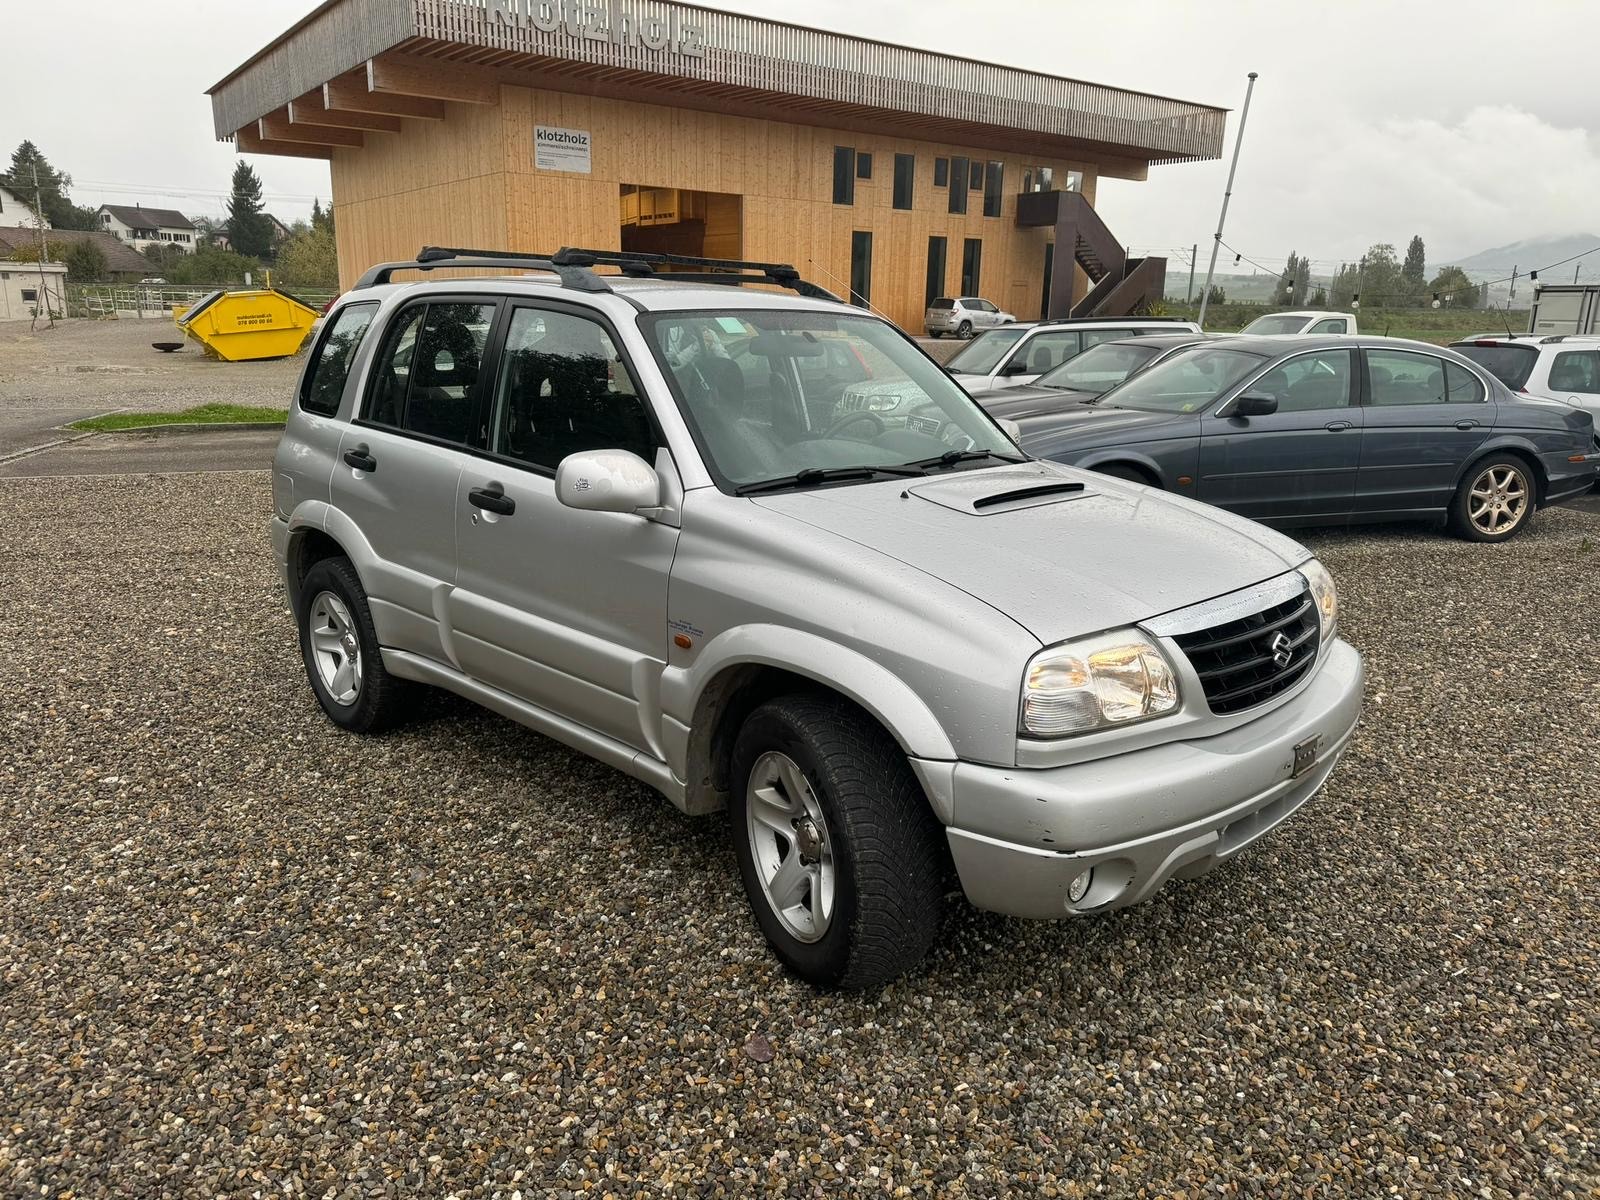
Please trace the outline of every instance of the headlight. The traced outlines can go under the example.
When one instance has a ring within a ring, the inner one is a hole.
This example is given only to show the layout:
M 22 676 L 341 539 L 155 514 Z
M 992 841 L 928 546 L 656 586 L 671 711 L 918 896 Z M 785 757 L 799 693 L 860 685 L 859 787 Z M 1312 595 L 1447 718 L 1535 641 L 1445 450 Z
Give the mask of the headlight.
M 1145 636 L 1131 629 L 1046 649 L 1030 659 L 1024 679 L 1021 715 L 1021 732 L 1037 737 L 1059 737 L 1158 716 L 1178 708 L 1179 698 L 1176 677 L 1160 649 Z
M 1307 580 L 1319 613 L 1322 644 L 1328 641 L 1336 634 L 1339 603 L 1336 587 L 1330 574 L 1320 562 L 1314 559 L 1299 568 L 1300 574 Z

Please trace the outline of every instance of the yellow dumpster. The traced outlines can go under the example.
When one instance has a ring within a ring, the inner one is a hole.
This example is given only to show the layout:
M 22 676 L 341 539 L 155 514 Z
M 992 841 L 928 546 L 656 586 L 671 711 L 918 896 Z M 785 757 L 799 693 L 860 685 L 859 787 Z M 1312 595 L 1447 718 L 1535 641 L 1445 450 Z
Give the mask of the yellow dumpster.
M 207 353 L 227 361 L 267 359 L 293 355 L 301 348 L 319 314 L 314 308 L 277 288 L 265 288 L 219 291 L 208 294 L 186 309 L 173 309 L 176 326 L 202 345 Z

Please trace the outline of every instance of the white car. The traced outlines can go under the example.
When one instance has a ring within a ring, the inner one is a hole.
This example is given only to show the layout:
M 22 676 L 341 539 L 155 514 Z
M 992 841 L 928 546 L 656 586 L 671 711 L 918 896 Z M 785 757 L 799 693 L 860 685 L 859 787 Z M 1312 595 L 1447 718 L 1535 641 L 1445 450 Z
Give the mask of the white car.
M 1522 335 L 1487 335 L 1452 344 L 1451 348 L 1465 355 L 1520 394 L 1555 400 L 1589 411 L 1600 427 L 1600 335 Z
M 936 339 L 949 332 L 964 340 L 979 332 L 1002 325 L 1014 323 L 1016 319 L 1014 314 L 1001 310 L 991 302 L 978 297 L 965 297 L 949 298 L 941 297 L 932 301 L 925 312 L 925 326 L 929 336 Z
M 1353 335 L 1359 332 L 1354 313 L 1317 310 L 1306 310 L 1264 314 L 1251 322 L 1238 332 L 1250 335 L 1291 335 L 1310 334 L 1314 335 L 1345 334 Z
M 1033 383 L 1039 376 L 1097 344 L 1140 335 L 1201 332 L 1196 322 L 1173 319 L 1121 317 L 1117 318 L 1074 318 L 1016 324 L 984 333 L 952 356 L 945 369 L 972 395 Z

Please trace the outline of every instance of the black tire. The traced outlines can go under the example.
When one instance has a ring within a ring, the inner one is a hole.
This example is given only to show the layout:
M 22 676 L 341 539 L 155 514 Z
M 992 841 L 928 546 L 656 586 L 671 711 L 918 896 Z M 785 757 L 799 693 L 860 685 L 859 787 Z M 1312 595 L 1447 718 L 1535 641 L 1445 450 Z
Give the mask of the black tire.
M 1537 479 L 1527 461 L 1515 455 L 1491 454 L 1472 464 L 1462 479 L 1450 504 L 1448 521 L 1450 532 L 1465 540 L 1493 543 L 1508 541 L 1524 530 L 1531 521 L 1537 506 Z M 1521 504 L 1508 524 L 1492 530 L 1474 518 L 1475 504 L 1474 491 L 1485 486 L 1492 496 L 1511 498 L 1520 494 Z M 1504 490 L 1497 486 L 1498 481 L 1506 481 L 1508 485 Z
M 932 946 L 942 923 L 948 855 L 944 836 L 900 748 L 876 723 L 848 703 L 824 696 L 793 695 L 768 701 L 751 713 L 738 734 L 733 751 L 733 795 L 729 806 L 734 846 L 742 878 L 758 925 L 779 958 L 800 977 L 820 988 L 862 989 L 881 986 L 916 965 Z M 791 933 L 769 899 L 757 867 L 748 814 L 750 778 L 753 770 L 771 751 L 786 756 L 802 772 L 823 815 L 834 867 L 834 902 L 825 933 L 809 942 Z
M 960 340 L 970 340 L 973 333 L 973 328 L 970 321 L 963 321 L 957 326 L 956 335 Z
M 933 340 L 940 340 L 943 336 L 943 332 L 939 331 L 929 330 L 928 333 Z
M 1154 487 L 1160 486 L 1153 483 L 1147 474 L 1135 467 L 1123 464 L 1112 463 L 1091 468 L 1097 472 L 1113 478 Z
M 342 556 L 321 559 L 309 569 L 300 589 L 296 615 L 303 664 L 313 692 L 326 715 L 339 727 L 354 733 L 374 734 L 395 726 L 410 709 L 411 685 L 390 675 L 384 667 L 365 592 L 351 562 Z M 344 702 L 337 700 L 324 680 L 313 649 L 311 624 L 313 613 L 322 594 L 328 593 L 341 601 L 353 624 L 361 675 L 355 696 Z

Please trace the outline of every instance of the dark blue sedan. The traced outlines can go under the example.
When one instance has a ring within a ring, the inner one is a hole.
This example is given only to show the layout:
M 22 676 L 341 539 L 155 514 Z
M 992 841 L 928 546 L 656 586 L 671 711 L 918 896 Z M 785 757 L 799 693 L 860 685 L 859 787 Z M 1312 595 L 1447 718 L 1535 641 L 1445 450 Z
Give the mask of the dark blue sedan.
M 1297 525 L 1398 520 L 1442 520 L 1458 535 L 1477 541 L 1504 541 L 1525 527 L 1537 508 L 1575 498 L 1593 487 L 1600 459 L 1591 415 L 1567 405 L 1518 396 L 1460 354 L 1422 343 L 1377 337 L 1239 337 L 1202 343 L 1177 353 L 1085 404 L 1020 420 L 1022 446 L 1034 455 L 1127 478 L 1193 497 L 1270 524 Z

